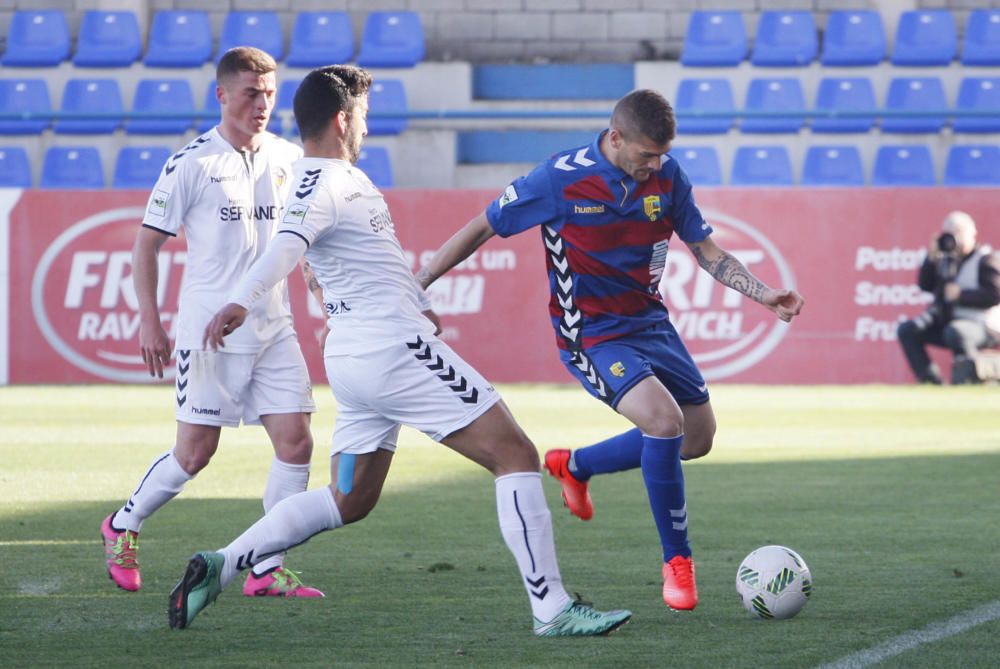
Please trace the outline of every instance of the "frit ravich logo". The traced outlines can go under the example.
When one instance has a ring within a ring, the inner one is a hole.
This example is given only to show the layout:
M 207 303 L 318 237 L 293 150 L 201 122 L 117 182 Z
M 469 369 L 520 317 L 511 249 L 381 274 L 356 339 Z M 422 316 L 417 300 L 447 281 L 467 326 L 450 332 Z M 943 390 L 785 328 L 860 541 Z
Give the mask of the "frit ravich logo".
M 787 327 L 769 311 L 733 290 L 725 288 L 706 272 L 700 270 L 690 253 L 680 243 L 671 243 L 660 288 L 671 315 L 671 319 L 707 380 L 723 379 L 734 376 L 758 363 L 774 350 L 787 332 Z M 789 266 L 775 245 L 757 229 L 743 221 L 719 212 L 703 210 L 703 214 L 714 229 L 713 238 L 725 249 L 740 260 L 753 274 L 772 287 L 795 288 L 795 281 Z
M 51 347 L 69 363 L 100 378 L 120 382 L 147 382 L 151 380 L 139 353 L 137 301 L 132 281 L 131 248 L 143 214 L 143 207 L 128 207 L 100 212 L 70 226 L 52 242 L 42 255 L 33 276 L 31 291 L 32 310 L 39 329 Z M 186 260 L 186 252 L 163 249 L 158 255 L 158 282 L 161 317 L 168 334 L 172 338 L 178 293 Z M 165 376 L 173 376 L 173 368 L 165 371 Z

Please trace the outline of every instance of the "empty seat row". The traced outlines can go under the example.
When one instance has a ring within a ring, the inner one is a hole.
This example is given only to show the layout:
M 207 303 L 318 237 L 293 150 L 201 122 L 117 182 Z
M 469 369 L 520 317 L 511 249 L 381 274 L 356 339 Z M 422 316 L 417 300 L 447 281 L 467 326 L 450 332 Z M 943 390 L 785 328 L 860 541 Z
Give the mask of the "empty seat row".
M 203 11 L 160 11 L 153 16 L 144 55 L 139 23 L 132 11 L 89 10 L 83 13 L 75 51 L 71 59 L 74 65 L 88 67 L 123 67 L 131 65 L 140 59 L 148 67 L 199 67 L 215 56 L 216 62 L 228 48 L 241 45 L 258 47 L 292 67 L 314 67 L 351 61 L 355 53 L 353 29 L 347 12 L 330 11 L 298 12 L 287 51 L 278 12 L 269 11 L 234 11 L 227 14 L 216 46 L 208 13 Z M 0 62 L 7 67 L 40 67 L 57 65 L 70 58 L 71 38 L 65 14 L 56 10 L 22 10 L 14 12 L 7 37 L 7 48 Z M 356 62 L 363 67 L 412 67 L 424 58 L 424 35 L 419 15 L 413 12 L 371 12 L 366 17 Z
M 1000 77 L 967 77 L 962 79 L 954 108 L 948 104 L 943 83 L 939 77 L 896 77 L 890 80 L 883 109 L 898 114 L 883 117 L 878 124 L 883 132 L 920 133 L 938 133 L 946 124 L 949 110 L 963 112 L 953 119 L 952 126 L 956 132 L 1000 132 Z M 797 133 L 806 123 L 805 97 L 800 81 L 795 77 L 751 78 L 747 91 L 744 109 L 752 113 L 740 121 L 740 131 L 747 133 Z M 867 132 L 873 128 L 879 115 L 872 81 L 866 77 L 824 77 L 819 82 L 813 111 L 836 112 L 835 116 L 813 117 L 809 123 L 812 131 L 826 133 Z M 705 134 L 729 132 L 736 118 L 727 114 L 736 110 L 729 80 L 722 78 L 683 79 L 678 86 L 675 105 L 679 134 Z
M 876 10 L 839 10 L 830 12 L 821 47 L 816 24 L 811 11 L 761 11 L 752 51 L 749 46 L 742 14 L 737 11 L 700 11 L 692 12 L 683 44 L 681 63 L 688 66 L 733 66 L 745 61 L 749 52 L 751 63 L 758 66 L 805 66 L 817 60 L 825 66 L 864 66 L 878 64 L 886 58 L 887 50 L 886 34 L 881 16 Z M 942 66 L 951 63 L 958 53 L 957 28 L 953 14 L 948 10 L 909 10 L 901 13 L 896 28 L 891 63 L 903 66 Z M 1000 9 L 978 9 L 970 12 L 965 27 L 960 61 L 966 65 L 1000 65 Z
M 118 81 L 110 78 L 68 79 L 63 90 L 61 113 L 67 116 L 52 123 L 51 117 L 53 109 L 45 79 L 0 79 L 0 114 L 15 116 L 30 114 L 38 118 L 0 118 L 0 134 L 38 134 L 51 127 L 54 132 L 64 134 L 111 134 L 123 127 L 128 134 L 183 134 L 195 126 L 201 133 L 218 123 L 220 110 L 214 80 L 206 88 L 202 110 L 196 110 L 190 83 L 185 79 L 142 79 L 137 83 L 130 111 L 142 117 L 123 121 L 125 110 Z M 369 134 L 399 134 L 406 128 L 407 120 L 404 115 L 382 118 L 379 114 L 405 114 L 408 105 L 402 81 L 395 79 L 381 79 L 374 82 L 369 92 Z M 277 134 L 298 133 L 293 122 L 284 128 L 282 116 L 290 117 L 295 93 L 302 79 L 286 79 L 280 83 L 269 130 Z M 200 111 L 208 115 L 194 123 L 194 115 Z
M 807 149 L 799 183 L 812 186 L 861 186 L 868 183 L 860 151 L 856 147 L 848 145 L 815 145 Z M 928 186 L 937 184 L 934 164 L 929 148 L 922 145 L 888 145 L 879 147 L 874 162 L 870 184 L 878 186 Z M 787 149 L 782 146 L 740 146 L 734 153 L 729 184 L 736 186 L 789 186 L 794 184 L 792 163 Z M 1000 186 L 1000 145 L 954 145 L 949 151 L 942 183 L 957 186 Z M 671 156 L 678 161 L 695 185 L 721 185 L 723 181 L 718 152 L 711 146 L 676 146 L 671 149 Z
M 101 189 L 105 187 L 103 161 L 100 153 L 96 147 L 79 146 L 75 147 L 50 147 L 45 153 L 38 187 L 49 189 Z M 111 187 L 118 189 L 148 189 L 153 186 L 172 149 L 166 146 L 122 147 L 116 157 Z M 33 186 L 30 161 L 24 148 L 15 146 L 0 146 L 0 188 L 7 187 L 28 188 Z M 357 165 L 366 172 L 376 186 L 385 188 L 393 186 L 392 168 L 386 147 L 370 146 L 363 149 Z

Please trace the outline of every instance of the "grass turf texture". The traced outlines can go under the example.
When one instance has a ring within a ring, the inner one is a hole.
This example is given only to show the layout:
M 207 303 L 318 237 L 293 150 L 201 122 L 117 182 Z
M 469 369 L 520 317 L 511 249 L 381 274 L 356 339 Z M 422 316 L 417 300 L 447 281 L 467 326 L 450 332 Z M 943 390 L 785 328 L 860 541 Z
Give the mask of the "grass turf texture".
M 146 523 L 141 536 L 142 591 L 132 594 L 117 590 L 105 575 L 98 528 L 103 517 L 121 504 L 153 458 L 173 444 L 172 390 L 164 387 L 0 387 L 0 549 L 6 577 L 0 596 L 0 667 L 97 667 L 125 661 L 135 667 L 357 666 L 812 667 L 1000 598 L 1000 488 L 1000 390 L 993 388 L 858 387 L 762 387 L 717 385 L 712 394 L 720 425 L 712 455 L 685 466 L 693 548 L 697 562 L 701 602 L 695 613 L 671 613 L 660 600 L 658 542 L 638 471 L 602 477 L 592 483 L 596 518 L 586 524 L 568 515 L 550 478 L 544 484 L 553 513 L 564 583 L 600 607 L 633 609 L 633 622 L 609 638 L 540 640 L 532 637 L 528 601 L 497 527 L 491 475 L 415 432 L 405 430 L 380 505 L 365 522 L 317 537 L 292 552 L 286 564 L 329 595 L 323 600 L 247 599 L 236 580 L 186 631 L 166 629 L 166 597 L 193 551 L 223 546 L 257 518 L 271 452 L 261 428 L 226 429 L 215 461 L 182 494 Z M 540 449 L 580 446 L 624 429 L 627 423 L 574 387 L 505 387 L 504 398 Z M 789 545 L 804 556 L 814 575 L 814 596 L 804 612 L 790 621 L 762 622 L 745 615 L 734 592 L 735 569 L 748 551 L 769 542 Z M 1000 651 L 1000 620 L 889 659 L 883 667 L 995 667 Z M 327 455 L 335 409 L 327 388 L 318 388 L 312 488 L 328 482 Z

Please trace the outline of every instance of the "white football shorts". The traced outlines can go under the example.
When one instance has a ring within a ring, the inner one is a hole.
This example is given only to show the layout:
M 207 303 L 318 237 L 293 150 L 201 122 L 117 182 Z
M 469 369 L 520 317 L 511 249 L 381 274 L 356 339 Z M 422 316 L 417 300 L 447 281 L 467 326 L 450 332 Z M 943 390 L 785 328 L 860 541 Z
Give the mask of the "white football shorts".
M 313 413 L 316 409 L 306 364 L 296 337 L 290 336 L 276 342 L 255 353 L 227 353 L 223 350 L 176 350 L 176 419 L 181 422 L 206 425 L 236 427 L 242 422 L 247 425 L 260 425 L 260 415 L 295 413 Z
M 394 451 L 400 426 L 406 425 L 422 431 L 435 441 L 439 441 L 476 420 L 500 399 L 499 392 L 445 343 L 432 335 L 414 335 L 387 344 L 385 348 L 357 355 L 325 356 L 326 373 L 338 406 L 331 453 L 366 454 L 381 448 Z

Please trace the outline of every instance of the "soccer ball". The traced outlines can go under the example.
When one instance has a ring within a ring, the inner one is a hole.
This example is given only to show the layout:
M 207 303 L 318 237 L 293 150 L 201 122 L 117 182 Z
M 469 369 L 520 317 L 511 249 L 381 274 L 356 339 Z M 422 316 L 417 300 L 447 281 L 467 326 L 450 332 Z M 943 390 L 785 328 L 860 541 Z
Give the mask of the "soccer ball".
M 745 609 L 754 616 L 765 619 L 786 619 L 795 616 L 807 604 L 812 588 L 812 579 L 810 571 L 804 560 L 794 551 L 784 546 L 770 545 L 753 550 L 740 564 L 736 577 L 736 590 Z

